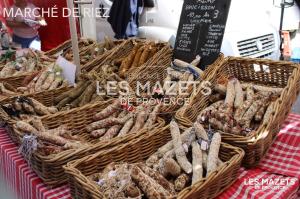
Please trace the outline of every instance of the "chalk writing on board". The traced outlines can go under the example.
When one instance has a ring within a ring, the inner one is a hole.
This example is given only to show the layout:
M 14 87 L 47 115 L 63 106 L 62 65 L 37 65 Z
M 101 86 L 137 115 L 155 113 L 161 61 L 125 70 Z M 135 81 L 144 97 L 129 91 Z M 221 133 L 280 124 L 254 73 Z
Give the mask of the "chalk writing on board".
M 183 7 L 180 21 L 178 29 L 174 53 L 175 58 L 181 59 L 188 62 L 192 61 L 197 55 L 202 56 L 201 66 L 204 66 L 210 64 L 218 57 L 222 42 L 224 33 L 231 0 L 224 0 L 220 1 L 212 0 L 185 0 Z

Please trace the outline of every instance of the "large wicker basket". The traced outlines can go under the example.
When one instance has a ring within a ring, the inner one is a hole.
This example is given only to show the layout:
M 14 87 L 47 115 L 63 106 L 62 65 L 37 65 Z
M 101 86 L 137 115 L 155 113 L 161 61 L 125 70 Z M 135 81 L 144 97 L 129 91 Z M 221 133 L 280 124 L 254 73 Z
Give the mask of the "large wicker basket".
M 132 44 L 132 40 L 118 40 L 118 43 L 114 42 L 118 45 L 117 46 L 105 52 L 100 56 L 97 57 L 86 64 L 82 67 L 82 70 L 89 72 L 93 70 L 96 70 L 97 72 L 98 67 L 102 67 L 101 66 L 106 64 L 108 61 L 109 60 L 116 58 L 120 58 L 118 52 L 121 53 L 128 53 L 132 49 L 131 44 Z
M 72 197 L 77 199 L 82 198 L 90 199 L 91 198 L 95 199 L 104 198 L 95 184 L 88 179 L 88 176 L 101 172 L 110 162 L 126 162 L 130 163 L 143 162 L 160 147 L 167 143 L 172 138 L 169 130 L 169 126 L 165 127 L 144 135 L 127 143 L 109 150 L 101 151 L 92 155 L 68 163 L 64 168 L 69 178 L 69 183 L 71 190 Z M 207 177 L 190 187 L 186 188 L 178 194 L 177 198 L 201 198 L 206 199 L 215 197 L 233 183 L 237 177 L 238 173 L 244 153 L 242 149 L 223 143 L 222 143 L 220 151 L 220 157 L 225 163 L 218 170 L 212 173 Z
M 124 44 L 124 40 L 116 40 L 114 41 L 113 41 L 115 45 L 116 46 L 111 49 L 106 51 L 102 54 L 98 56 L 97 57 L 92 59 L 85 64 L 83 65 L 81 69 L 85 71 L 89 71 L 91 70 L 100 63 L 104 60 L 111 55 L 116 52 L 120 45 L 122 46 Z
M 140 84 L 144 85 L 149 81 L 152 88 L 159 81 L 162 86 L 167 75 L 167 68 L 170 67 L 172 59 L 172 52 L 169 46 L 167 46 L 161 50 L 161 52 L 156 55 L 153 59 L 138 70 L 134 71 L 133 73 L 128 76 L 128 81 L 130 85 L 133 89 L 137 87 L 137 82 L 142 83 Z M 163 113 L 167 115 L 173 115 L 177 110 L 183 106 L 183 102 L 182 104 L 170 103 L 172 104 L 164 105 L 161 111 L 161 113 Z M 206 79 L 211 72 L 210 73 L 210 68 L 214 68 L 220 65 L 224 60 L 224 55 L 220 54 L 217 60 L 211 65 L 207 71 L 205 71 L 203 77 L 200 79 Z M 191 95 L 193 92 L 192 85 L 187 92 Z M 202 81 L 199 79 L 195 80 L 198 81 Z M 184 98 L 188 98 L 191 96 L 188 96 Z M 179 98 L 177 97 L 177 102 Z
M 91 62 L 90 62 L 88 66 L 84 66 L 84 69 L 87 71 L 91 71 L 91 70 L 95 71 L 99 71 L 100 68 L 104 65 L 111 64 L 117 59 L 121 59 L 127 57 L 131 52 L 134 47 L 134 43 L 145 43 L 148 41 L 141 39 L 128 39 L 130 40 L 125 40 L 123 43 L 118 46 L 117 46 L 111 50 L 106 52 L 105 55 L 98 58 L 97 58 Z M 166 44 L 167 43 L 157 43 L 156 45 L 159 49 L 163 48 Z M 136 70 L 131 70 L 134 71 Z
M 36 63 L 38 68 L 35 70 L 31 72 L 27 72 L 27 71 L 22 72 L 22 74 L 15 75 L 7 77 L 0 78 L 0 82 L 5 82 L 9 84 L 15 88 L 26 86 L 28 86 L 24 84 L 24 79 L 25 81 L 28 76 L 33 76 L 33 77 L 37 75 L 45 66 L 40 62 L 39 57 L 36 57 L 37 63 Z
M 282 93 L 275 103 L 271 119 L 268 124 L 262 124 L 255 133 L 248 136 L 240 136 L 226 133 L 222 134 L 222 141 L 242 148 L 246 154 L 243 161 L 243 165 L 246 167 L 252 167 L 257 165 L 268 149 L 271 145 L 274 138 L 279 131 L 281 125 L 288 114 L 299 93 L 300 87 L 299 83 L 300 79 L 300 72 L 299 65 L 288 62 L 281 62 L 259 59 L 228 57 L 221 65 L 209 69 L 210 73 L 206 79 L 214 85 L 219 77 L 226 77 L 233 76 L 244 82 L 252 83 L 280 88 L 284 88 Z M 176 113 L 177 120 L 184 126 L 191 126 L 196 119 L 201 110 L 205 109 L 209 104 L 209 96 L 204 96 L 200 91 L 193 96 L 190 104 L 185 106 Z M 260 68 L 260 71 L 255 71 L 254 66 Z
M 119 145 L 120 144 L 129 142 L 131 140 L 139 137 L 147 132 L 146 130 L 142 130 L 138 132 L 129 134 L 123 137 L 116 137 L 108 141 L 100 141 L 96 139 L 91 138 L 89 133 L 86 130 L 86 126 L 93 121 L 93 116 L 105 108 L 112 103 L 112 99 L 111 101 L 102 102 L 95 104 L 90 104 L 80 108 L 76 108 L 69 111 L 62 112 L 52 115 L 45 116 L 41 118 L 43 123 L 47 128 L 52 129 L 59 127 L 61 125 L 66 125 L 68 129 L 72 131 L 82 139 L 87 140 L 90 144 L 89 148 L 84 146 L 78 149 L 73 149 L 64 151 L 60 153 L 47 156 L 43 156 L 37 152 L 31 157 L 30 162 L 33 169 L 38 175 L 47 185 L 52 186 L 57 186 L 61 184 L 66 182 L 67 178 L 66 174 L 64 173 L 63 166 L 67 163 L 72 160 L 78 159 L 90 154 Z M 160 117 L 155 124 L 153 128 L 160 128 L 165 125 L 164 121 Z M 21 136 L 15 132 L 20 140 Z
M 72 88 L 68 87 L 62 87 L 62 88 L 39 92 L 37 93 L 22 95 L 21 96 L 34 98 L 34 99 L 38 101 L 44 105 L 49 107 L 55 105 L 54 102 L 55 97 L 56 97 L 63 93 L 68 91 L 68 90 Z M 18 143 L 18 139 L 16 135 L 12 129 L 11 131 L 11 125 L 15 123 L 15 121 L 10 117 L 0 108 L 0 121 L 1 121 L 6 124 L 8 132 L 7 130 L 7 132 L 10 138 L 16 143 Z M 14 97 L 9 97 L 11 98 L 6 98 L 0 101 L 0 105 L 2 104 L 6 104 L 14 102 L 13 101 Z
M 112 58 L 110 57 L 118 58 L 120 57 L 114 56 L 118 52 L 125 52 L 125 53 L 129 50 L 131 50 L 130 44 L 131 42 L 131 40 L 118 40 L 114 43 L 117 44 L 115 47 L 105 52 L 101 55 L 97 57 L 88 63 L 83 66 L 82 65 L 82 70 L 89 72 L 93 70 L 97 70 L 97 68 L 103 65 L 106 61 L 106 60 Z

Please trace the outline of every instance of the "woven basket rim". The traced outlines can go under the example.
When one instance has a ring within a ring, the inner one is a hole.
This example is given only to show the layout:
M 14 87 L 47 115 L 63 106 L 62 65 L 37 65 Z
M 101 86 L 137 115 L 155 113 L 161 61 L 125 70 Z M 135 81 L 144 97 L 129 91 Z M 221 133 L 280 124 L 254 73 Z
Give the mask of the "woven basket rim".
M 37 71 L 29 72 L 25 72 L 25 73 L 14 76 L 4 77 L 5 78 L 0 78 L 0 81 L 7 81 L 11 79 L 20 78 L 22 78 L 34 73 L 35 72 L 40 70 L 35 70 Z

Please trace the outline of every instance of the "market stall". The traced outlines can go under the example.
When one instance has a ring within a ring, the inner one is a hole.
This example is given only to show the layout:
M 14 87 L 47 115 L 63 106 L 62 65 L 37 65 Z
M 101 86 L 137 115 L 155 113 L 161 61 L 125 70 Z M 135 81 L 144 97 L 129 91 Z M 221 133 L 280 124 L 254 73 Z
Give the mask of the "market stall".
M 213 198 L 221 194 L 224 190 L 233 188 L 232 184 L 238 179 L 240 167 L 253 168 L 259 164 L 275 139 L 279 139 L 278 132 L 293 104 L 299 91 L 300 66 L 290 62 L 282 62 L 258 59 L 230 57 L 226 58 L 221 54 L 205 71 L 197 68 L 202 59 L 198 56 L 190 63 L 177 59 L 172 60 L 173 51 L 168 44 L 137 39 L 115 41 L 107 40 L 102 44 L 86 39 L 81 39 L 80 63 L 86 58 L 86 53 L 93 59 L 85 64 L 75 80 L 76 66 L 72 64 L 74 52 L 66 42 L 57 48 L 63 49 L 62 56 L 55 60 L 52 54 L 29 50 L 22 55 L 19 62 L 12 61 L 7 63 L 2 70 L 3 75 L 1 107 L 0 112 L 2 122 L 6 130 L 2 133 L 8 135 L 18 146 L 18 151 L 25 159 L 31 168 L 48 187 L 58 187 L 69 181 L 71 195 L 75 198 L 103 197 L 107 194 L 111 197 L 136 197 L 144 195 L 150 198 L 158 193 L 165 197 L 177 197 L 181 198 L 200 197 Z M 24 87 L 11 80 L 21 72 L 16 66 L 29 72 L 20 78 Z M 127 179 L 132 179 L 125 184 L 133 187 L 112 187 L 115 183 Z M 120 180 L 107 174 L 111 172 L 121 172 Z M 64 71 L 69 71 L 73 67 L 73 79 Z M 100 44 L 104 48 L 102 53 L 92 54 L 99 51 Z M 147 188 L 145 183 L 149 183 L 157 189 Z M 64 85 L 64 78 L 70 83 Z M 188 100 L 183 103 L 178 102 L 183 99 Z M 291 194 L 289 190 L 283 194 Z M 111 179 L 113 183 L 107 184 Z
M 299 162 L 300 116 L 290 113 L 300 91 L 300 65 L 292 62 L 257 58 L 225 56 L 220 52 L 231 1 L 201 1 L 201 6 L 191 0 L 184 1 L 174 48 L 167 42 L 136 38 L 116 40 L 107 37 L 101 42 L 86 38 L 78 38 L 74 16 L 69 16 L 71 39 L 46 52 L 30 49 L 9 51 L 1 58 L 0 73 L 0 170 L 12 191 L 20 198 L 183 198 L 297 198 L 299 193 L 300 167 Z M 68 0 L 68 8 L 74 13 L 73 1 Z M 115 14 L 122 4 L 114 4 L 112 9 Z M 256 42 L 257 48 L 263 48 L 263 43 Z M 137 27 L 130 23 L 131 31 Z M 126 4 L 126 8 L 130 8 L 130 4 Z
M 298 94 L 299 88 L 299 66 L 290 62 L 282 62 L 245 58 L 224 58 L 221 54 L 218 59 L 204 71 L 196 68 L 199 57 L 189 63 L 177 59 L 171 61 L 172 50 L 165 43 L 152 43 L 146 40 L 126 40 L 109 50 L 110 56 L 103 54 L 95 57 L 103 63 L 89 65 L 90 72 L 83 72 L 75 87 L 69 86 L 42 91 L 33 90 L 31 94 L 17 93 L 2 98 L 0 113 L 2 122 L 6 130 L 2 132 L 6 142 L 11 138 L 18 146 L 9 144 L 24 157 L 22 166 L 29 164 L 28 172 L 33 170 L 47 187 L 59 187 L 69 182 L 70 190 L 57 188 L 55 192 L 62 190 L 62 194 L 70 194 L 74 197 L 87 198 L 91 197 L 100 198 L 105 195 L 116 194 L 134 194 L 126 196 L 134 196 L 160 194 L 169 197 L 189 198 L 198 196 L 210 198 L 216 197 L 226 190 L 231 193 L 235 181 L 246 184 L 244 174 L 257 175 L 262 170 L 255 170 L 255 166 L 265 170 L 263 158 L 274 140 L 283 138 L 278 132 Z M 42 70 L 37 77 L 31 77 L 33 85 L 26 87 L 36 89 L 48 84 L 47 88 L 56 81 L 51 70 Z M 185 84 L 187 94 L 168 94 L 167 81 L 172 81 L 180 87 L 180 83 L 199 82 L 195 90 Z M 119 74 L 128 79 L 129 93 L 122 94 L 119 89 L 125 89 L 118 84 L 111 90 L 106 90 L 109 81 L 126 82 Z M 112 184 L 104 184 L 110 180 L 123 181 L 129 178 L 134 180 L 124 184 L 132 187 L 118 187 L 116 191 Z M 171 105 L 164 102 L 172 97 L 176 99 L 184 98 L 190 99 L 189 103 L 178 104 L 176 100 Z M 286 190 L 281 193 L 288 195 L 295 194 L 297 185 L 285 185 Z M 158 48 L 156 52 L 140 63 L 141 56 L 153 47 Z M 141 94 L 139 88 L 141 83 L 149 85 L 153 93 L 143 89 Z M 121 172 L 122 177 L 114 179 L 106 173 Z M 145 188 L 145 182 L 152 184 L 156 189 Z M 239 174 L 241 165 L 246 168 L 251 169 Z M 5 157 L 3 157 L 4 171 L 8 170 Z M 209 87 L 202 87 L 203 82 L 209 82 Z M 128 188 L 137 192 L 122 192 Z M 289 133 L 281 134 L 285 140 Z M 155 87 L 161 82 L 164 87 Z M 34 53 L 37 57 L 46 55 Z M 158 61 L 165 64 L 157 66 Z M 122 73 L 125 66 L 127 73 Z M 118 64 L 115 59 L 121 59 Z M 32 187 L 25 192 L 31 192 Z M 205 89 L 211 91 L 206 94 Z M 239 188 L 233 191 L 238 193 Z
M 235 198 L 250 197 L 257 198 L 261 197 L 272 198 L 297 198 L 297 191 L 299 186 L 300 168 L 298 155 L 300 152 L 297 144 L 300 142 L 300 133 L 299 129 L 300 125 L 300 117 L 294 114 L 290 114 L 285 122 L 283 127 L 280 131 L 275 141 L 267 154 L 260 164 L 255 168 L 248 170 L 241 167 L 237 181 L 229 188 L 217 197 L 218 199 L 227 198 Z M 47 187 L 42 181 L 31 169 L 24 159 L 18 152 L 18 147 L 11 142 L 4 129 L 2 129 L 0 134 L 1 152 L 1 171 L 8 183 L 8 185 L 19 197 L 26 198 L 64 199 L 71 198 L 70 190 L 67 184 L 56 188 Z M 267 180 L 275 180 L 279 179 L 283 182 L 280 186 L 270 182 L 262 183 L 262 180 Z M 259 179 L 258 183 L 253 184 L 253 179 Z M 266 189 L 260 189 L 263 185 Z

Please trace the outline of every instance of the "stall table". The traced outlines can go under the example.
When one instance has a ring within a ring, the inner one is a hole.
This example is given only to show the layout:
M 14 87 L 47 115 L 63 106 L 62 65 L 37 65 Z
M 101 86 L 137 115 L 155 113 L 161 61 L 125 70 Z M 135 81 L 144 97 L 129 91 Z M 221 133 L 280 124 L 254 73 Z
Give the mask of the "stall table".
M 300 115 L 290 114 L 284 124 L 282 129 L 265 157 L 261 162 L 258 167 L 248 170 L 241 168 L 239 177 L 236 182 L 227 190 L 218 196 L 218 199 L 226 199 L 230 198 L 235 199 L 249 198 L 254 199 L 262 198 L 269 199 L 293 199 L 300 198 L 299 186 L 300 174 Z M 30 168 L 30 167 L 18 152 L 18 148 L 10 139 L 7 135 L 4 129 L 0 129 L 0 171 L 9 188 L 20 198 L 29 199 L 64 199 L 71 198 L 68 185 L 66 185 L 56 188 L 48 188 L 42 181 Z

